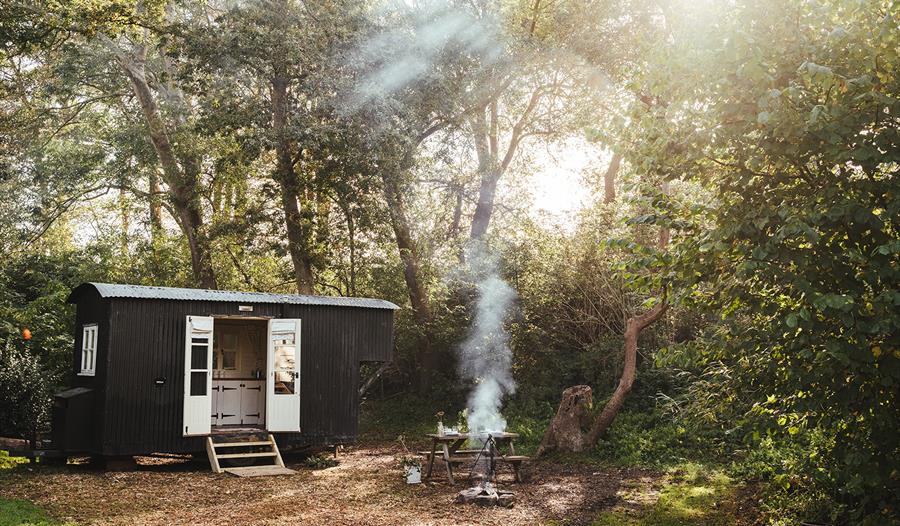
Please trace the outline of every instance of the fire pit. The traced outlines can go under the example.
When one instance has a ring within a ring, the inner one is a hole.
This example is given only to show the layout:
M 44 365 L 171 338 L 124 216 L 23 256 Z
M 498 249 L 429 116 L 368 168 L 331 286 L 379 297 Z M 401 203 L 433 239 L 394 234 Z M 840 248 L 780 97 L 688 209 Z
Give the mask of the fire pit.
M 507 508 L 511 508 L 515 502 L 515 496 L 513 492 L 496 488 L 490 481 L 484 481 L 476 486 L 461 491 L 457 494 L 456 503 L 467 504 L 472 503 L 483 506 L 491 506 L 495 505 Z
M 486 436 L 472 437 L 481 442 L 482 446 L 473 463 L 470 478 L 479 482 L 475 486 L 461 491 L 457 495 L 455 502 L 465 504 L 472 503 L 484 506 L 498 505 L 507 508 L 513 507 L 515 500 L 514 492 L 498 489 L 494 484 L 496 469 L 497 444 L 492 433 Z

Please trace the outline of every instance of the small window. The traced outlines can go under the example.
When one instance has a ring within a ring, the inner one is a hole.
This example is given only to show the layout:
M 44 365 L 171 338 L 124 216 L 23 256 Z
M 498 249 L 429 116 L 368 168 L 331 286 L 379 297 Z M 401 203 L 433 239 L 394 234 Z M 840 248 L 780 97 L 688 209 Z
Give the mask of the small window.
M 89 376 L 94 376 L 96 367 L 97 340 L 98 328 L 97 323 L 83 326 L 81 361 L 81 366 L 80 375 Z

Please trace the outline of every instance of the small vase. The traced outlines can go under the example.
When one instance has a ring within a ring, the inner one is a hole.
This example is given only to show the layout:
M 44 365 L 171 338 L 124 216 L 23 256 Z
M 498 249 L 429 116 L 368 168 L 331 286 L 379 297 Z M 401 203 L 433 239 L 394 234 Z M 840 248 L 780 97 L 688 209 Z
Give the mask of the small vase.
M 440 436 L 444 436 L 444 427 L 442 421 L 439 421 L 437 425 L 437 434 Z

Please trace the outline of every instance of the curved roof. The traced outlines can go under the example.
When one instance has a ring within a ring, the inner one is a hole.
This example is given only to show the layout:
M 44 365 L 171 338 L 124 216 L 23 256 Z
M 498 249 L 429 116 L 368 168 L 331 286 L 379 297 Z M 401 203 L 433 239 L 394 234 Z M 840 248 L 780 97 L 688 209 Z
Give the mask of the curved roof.
M 297 304 L 385 309 L 395 310 L 400 308 L 391 302 L 379 299 L 285 294 L 182 288 L 100 283 L 89 282 L 81 284 L 72 291 L 67 300 L 71 304 L 77 301 L 77 297 L 88 287 L 93 288 L 104 298 L 121 298 L 154 299 L 189 301 L 213 301 L 245 303 Z

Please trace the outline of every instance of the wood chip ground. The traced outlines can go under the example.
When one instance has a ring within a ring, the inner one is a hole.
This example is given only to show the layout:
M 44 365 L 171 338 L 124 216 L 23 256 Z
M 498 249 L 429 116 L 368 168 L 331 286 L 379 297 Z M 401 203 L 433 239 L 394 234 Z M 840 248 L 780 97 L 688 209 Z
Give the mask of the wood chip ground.
M 588 525 L 599 512 L 616 504 L 621 499 L 616 494 L 624 482 L 657 475 L 646 471 L 571 464 L 562 465 L 537 461 L 528 465 L 526 483 L 514 485 L 511 473 L 501 473 L 501 486 L 515 492 L 516 500 L 514 508 L 463 506 L 453 503 L 458 492 L 471 484 L 461 479 L 454 487 L 443 481 L 407 486 L 390 447 L 372 446 L 347 449 L 336 467 L 313 471 L 288 455 L 286 465 L 299 473 L 291 476 L 245 478 L 213 474 L 204 463 L 139 459 L 139 470 L 126 472 L 101 472 L 88 467 L 23 467 L 0 473 L 0 497 L 26 499 L 46 509 L 56 518 L 94 525 L 189 525 L 242 526 L 288 524 L 391 526 L 414 525 L 443 526 L 475 524 L 505 526 L 546 524 L 555 521 L 571 526 Z

